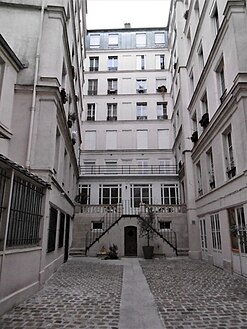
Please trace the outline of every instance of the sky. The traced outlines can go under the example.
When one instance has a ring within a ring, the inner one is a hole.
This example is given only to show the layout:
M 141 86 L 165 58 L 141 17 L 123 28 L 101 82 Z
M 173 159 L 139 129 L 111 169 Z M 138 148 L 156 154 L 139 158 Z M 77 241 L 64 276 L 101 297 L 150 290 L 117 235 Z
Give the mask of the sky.
M 132 28 L 145 27 L 161 27 L 166 26 L 170 7 L 170 0 L 87 0 L 88 9 L 87 18 L 87 29 L 119 28 L 123 28 L 125 23 L 130 23 Z

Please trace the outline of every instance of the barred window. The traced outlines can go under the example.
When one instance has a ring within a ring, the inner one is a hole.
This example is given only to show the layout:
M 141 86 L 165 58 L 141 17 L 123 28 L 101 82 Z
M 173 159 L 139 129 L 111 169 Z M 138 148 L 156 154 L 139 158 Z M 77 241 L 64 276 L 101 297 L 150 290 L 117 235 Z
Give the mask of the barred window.
M 11 199 L 11 204 L 9 222 L 7 240 L 7 247 L 27 246 L 34 245 L 38 245 L 40 240 L 40 224 L 42 215 L 41 214 L 42 199 L 43 193 L 42 188 L 38 187 L 30 182 L 23 179 L 19 177 L 15 176 L 14 179 L 12 194 Z
M 60 220 L 59 235 L 58 248 L 59 248 L 63 247 L 64 241 L 64 232 L 65 218 L 65 214 L 61 212 L 60 215 Z
M 4 199 L 5 190 L 7 175 L 6 170 L 2 168 L 0 168 L 0 223 L 1 221 L 1 213 L 3 209 L 3 205 Z
M 48 232 L 48 239 L 47 252 L 50 252 L 55 250 L 56 236 L 57 220 L 58 210 L 52 207 L 50 209 L 49 225 Z

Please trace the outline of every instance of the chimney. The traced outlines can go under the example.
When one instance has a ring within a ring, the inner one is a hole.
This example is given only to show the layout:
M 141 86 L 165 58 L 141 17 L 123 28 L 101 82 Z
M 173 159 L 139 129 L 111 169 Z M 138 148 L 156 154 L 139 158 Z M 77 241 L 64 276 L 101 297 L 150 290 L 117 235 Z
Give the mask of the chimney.
M 129 23 L 125 23 L 124 26 L 124 28 L 128 29 L 131 28 L 131 24 Z

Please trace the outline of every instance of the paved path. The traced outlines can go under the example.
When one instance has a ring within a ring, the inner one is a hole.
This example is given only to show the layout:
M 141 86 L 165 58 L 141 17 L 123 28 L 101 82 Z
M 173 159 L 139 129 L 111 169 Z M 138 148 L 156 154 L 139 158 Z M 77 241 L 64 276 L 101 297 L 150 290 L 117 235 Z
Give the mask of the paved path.
M 138 259 L 127 259 L 124 267 L 123 284 L 121 300 L 120 315 L 119 329 L 137 329 L 141 328 L 146 329 L 160 329 L 164 328 L 159 317 L 153 296 L 150 291 L 149 287 L 141 269 Z
M 229 274 L 204 262 L 181 259 L 168 259 L 142 260 L 127 258 L 118 261 L 102 260 L 94 258 L 70 258 L 68 263 L 64 264 L 46 284 L 41 291 L 0 318 L 0 329 L 7 329 L 58 329 L 62 328 L 79 329 L 83 328 L 90 329 L 190 329 L 247 329 L 247 279 Z

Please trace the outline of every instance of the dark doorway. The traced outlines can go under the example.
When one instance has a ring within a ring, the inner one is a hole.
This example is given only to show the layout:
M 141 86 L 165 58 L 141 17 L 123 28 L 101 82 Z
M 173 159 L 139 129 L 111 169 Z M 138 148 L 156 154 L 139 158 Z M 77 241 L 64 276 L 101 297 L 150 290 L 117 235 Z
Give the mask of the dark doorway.
M 124 240 L 125 256 L 137 256 L 137 227 L 133 226 L 128 226 L 124 228 Z
M 69 250 L 69 241 L 70 225 L 70 216 L 68 215 L 66 215 L 66 222 L 65 235 L 65 239 L 64 256 L 64 263 L 68 260 Z

